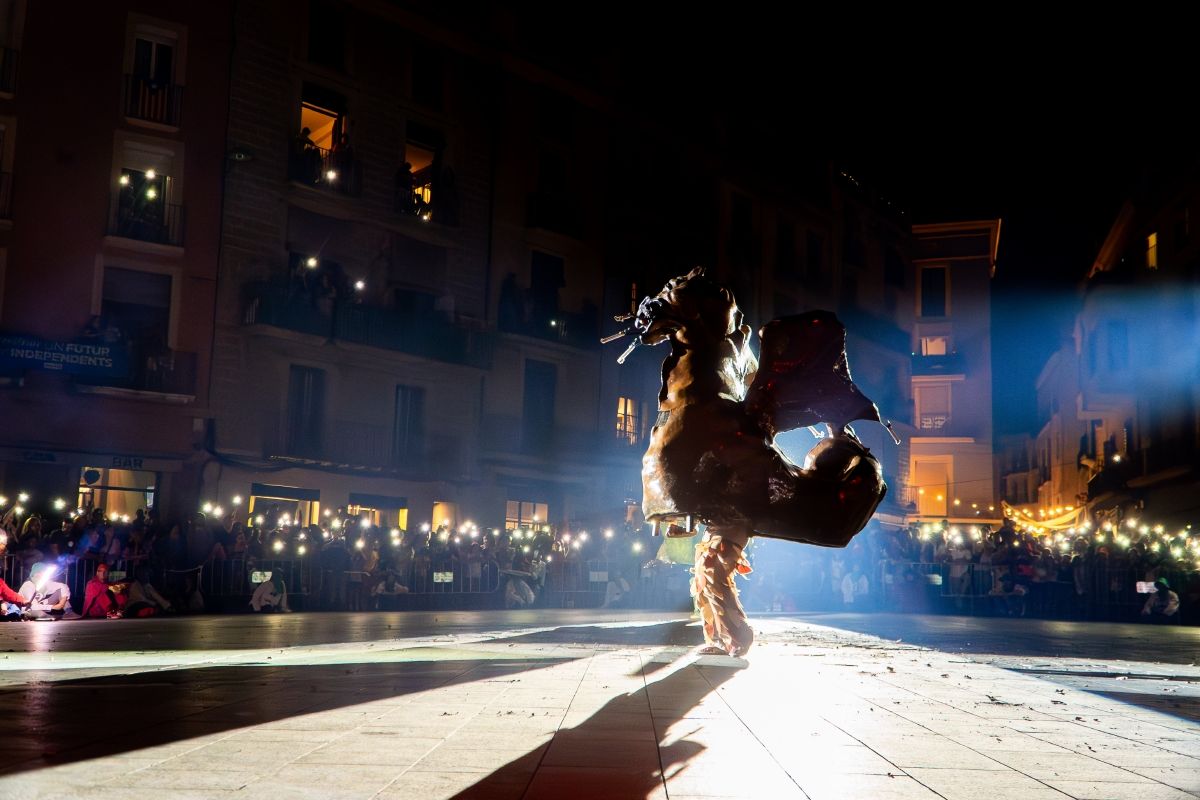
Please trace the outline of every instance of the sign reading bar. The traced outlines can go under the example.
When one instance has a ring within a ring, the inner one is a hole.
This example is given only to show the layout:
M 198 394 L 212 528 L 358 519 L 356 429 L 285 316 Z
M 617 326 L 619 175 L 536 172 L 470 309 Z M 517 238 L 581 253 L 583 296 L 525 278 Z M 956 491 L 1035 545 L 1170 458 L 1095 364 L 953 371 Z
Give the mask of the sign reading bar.
M 16 369 L 38 369 L 63 372 L 71 374 L 111 377 L 120 377 L 128 374 L 129 362 L 126 349 L 122 344 L 97 341 L 60 342 L 20 335 L 0 334 L 0 368 L 11 370 Z

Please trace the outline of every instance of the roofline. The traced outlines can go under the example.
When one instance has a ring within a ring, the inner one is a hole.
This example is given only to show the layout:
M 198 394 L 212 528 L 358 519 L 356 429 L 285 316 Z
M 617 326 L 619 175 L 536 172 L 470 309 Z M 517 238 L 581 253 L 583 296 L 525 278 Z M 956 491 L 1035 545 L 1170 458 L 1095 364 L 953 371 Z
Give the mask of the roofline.
M 985 228 L 989 229 L 989 236 L 990 278 L 995 276 L 998 248 L 1002 218 L 969 221 L 917 224 L 912 225 L 913 235 L 958 233 Z

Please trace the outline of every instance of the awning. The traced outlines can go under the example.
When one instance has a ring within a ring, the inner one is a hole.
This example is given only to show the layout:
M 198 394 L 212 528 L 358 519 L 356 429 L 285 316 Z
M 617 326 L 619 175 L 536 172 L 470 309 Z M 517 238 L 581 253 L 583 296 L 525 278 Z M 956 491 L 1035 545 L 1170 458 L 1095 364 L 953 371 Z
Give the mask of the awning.
M 407 509 L 408 501 L 406 497 L 391 496 L 367 493 L 350 492 L 348 504 L 378 509 Z
M 286 486 L 257 483 L 253 483 L 251 489 L 251 496 L 304 501 L 320 501 L 320 490 Z

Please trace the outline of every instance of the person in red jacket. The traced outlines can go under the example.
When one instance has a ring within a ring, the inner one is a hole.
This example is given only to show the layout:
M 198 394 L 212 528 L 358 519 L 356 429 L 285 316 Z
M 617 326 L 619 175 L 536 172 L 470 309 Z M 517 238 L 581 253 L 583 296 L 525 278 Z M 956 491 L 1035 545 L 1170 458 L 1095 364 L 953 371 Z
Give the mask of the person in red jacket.
M 10 588 L 3 579 L 0 579 L 0 603 L 5 604 L 4 613 L 0 615 L 0 619 L 7 618 L 10 609 L 7 604 L 11 604 L 17 606 L 25 606 L 29 601 L 22 595 Z M 0 561 L 2 561 L 6 553 L 8 544 L 8 535 L 0 531 Z

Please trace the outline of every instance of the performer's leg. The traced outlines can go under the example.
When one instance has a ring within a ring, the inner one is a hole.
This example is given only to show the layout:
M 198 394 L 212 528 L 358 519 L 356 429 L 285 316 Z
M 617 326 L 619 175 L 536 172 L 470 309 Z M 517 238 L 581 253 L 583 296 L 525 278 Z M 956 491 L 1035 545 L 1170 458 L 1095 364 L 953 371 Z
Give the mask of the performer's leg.
M 749 531 L 739 527 L 710 527 L 697 547 L 694 578 L 692 587 L 693 597 L 702 619 L 706 645 L 734 656 L 740 656 L 748 651 L 753 641 L 753 633 L 739 600 L 734 580 L 740 563 L 749 571 L 743 553 L 749 538 Z

